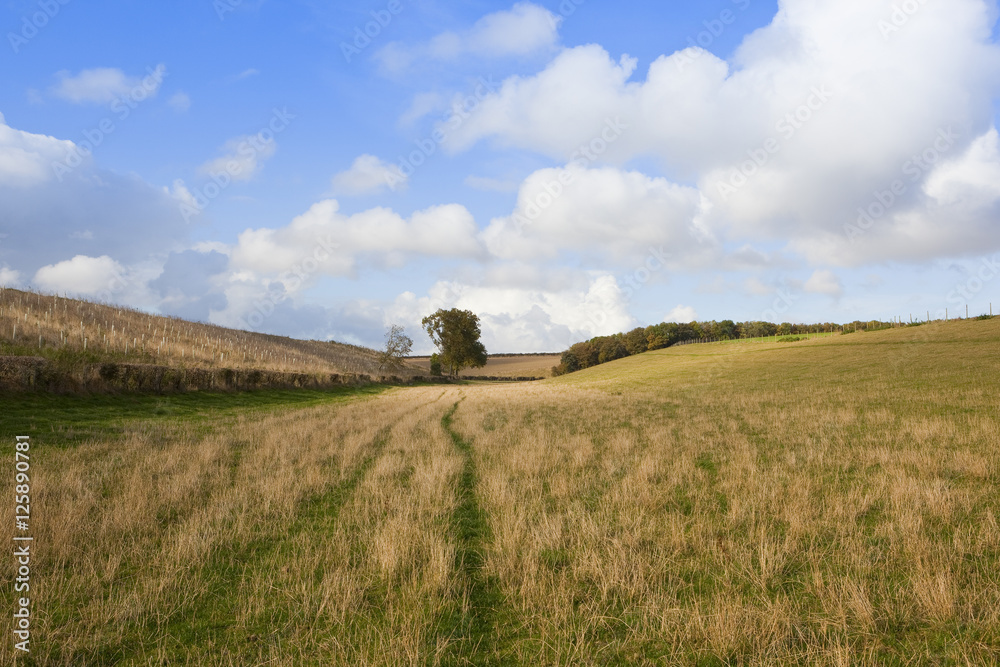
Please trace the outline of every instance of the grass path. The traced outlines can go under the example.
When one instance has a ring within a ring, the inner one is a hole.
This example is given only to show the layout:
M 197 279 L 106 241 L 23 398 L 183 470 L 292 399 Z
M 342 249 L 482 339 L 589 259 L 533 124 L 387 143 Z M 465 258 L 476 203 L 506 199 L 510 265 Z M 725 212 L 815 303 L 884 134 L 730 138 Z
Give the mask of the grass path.
M 495 665 L 510 664 L 503 659 L 504 646 L 500 631 L 500 618 L 504 601 L 498 583 L 485 573 L 486 551 L 492 539 L 489 522 L 477 496 L 478 475 L 473 444 L 453 428 L 453 421 L 461 401 L 454 404 L 441 418 L 442 426 L 463 458 L 463 466 L 457 491 L 458 501 L 453 518 L 454 530 L 457 538 L 456 567 L 465 579 L 465 598 L 459 616 L 448 621 L 443 625 L 457 636 L 453 651 L 442 660 L 442 665 Z

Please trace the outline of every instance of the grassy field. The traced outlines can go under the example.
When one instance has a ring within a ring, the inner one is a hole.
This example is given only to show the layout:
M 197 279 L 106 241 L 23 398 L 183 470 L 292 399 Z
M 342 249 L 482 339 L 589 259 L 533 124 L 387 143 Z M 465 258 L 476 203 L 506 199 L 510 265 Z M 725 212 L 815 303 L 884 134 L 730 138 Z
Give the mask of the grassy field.
M 503 377 L 524 377 L 547 378 L 552 377 L 552 367 L 560 364 L 561 354 L 549 355 L 490 356 L 486 366 L 482 368 L 472 368 L 464 369 L 459 375 L 463 377 L 480 377 L 484 376 Z M 412 364 L 429 373 L 430 365 L 430 357 L 415 357 L 407 360 Z
M 215 429 L 201 415 L 138 415 L 63 446 L 47 433 L 66 408 L 34 409 L 32 529 L 37 550 L 32 561 L 33 651 L 23 665 L 994 665 L 1000 663 L 1000 320 L 942 324 L 797 342 L 687 346 L 641 355 L 542 383 L 408 388 L 244 411 L 235 405 Z M 0 617 L 0 664 L 14 664 L 10 613 Z M 0 506 L 1 537 L 10 543 L 13 506 Z M 4 437 L 14 440 L 9 425 L 25 408 L 5 403 Z M 13 497 L 11 474 L 0 475 L 0 496 Z M 12 582 L 15 563 L 0 558 L 0 577 Z

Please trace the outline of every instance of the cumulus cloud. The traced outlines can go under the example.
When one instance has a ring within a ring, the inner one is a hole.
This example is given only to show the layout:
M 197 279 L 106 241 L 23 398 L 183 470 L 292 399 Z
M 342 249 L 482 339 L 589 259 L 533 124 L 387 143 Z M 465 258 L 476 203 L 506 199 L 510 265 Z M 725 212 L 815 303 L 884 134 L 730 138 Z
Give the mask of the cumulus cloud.
M 75 255 L 106 255 L 130 265 L 168 251 L 184 241 L 189 231 L 175 199 L 162 188 L 153 186 L 134 175 L 125 176 L 101 169 L 74 142 L 26 132 L 10 127 L 0 115 L 0 209 L 3 213 L 4 244 L 0 244 L 0 261 L 27 276 L 32 275 L 42 266 L 53 265 Z
M 185 210 L 199 211 L 199 203 L 194 195 L 186 185 L 182 179 L 176 179 L 170 188 L 164 186 L 163 191 L 181 205 L 185 207 Z
M 995 127 L 972 142 L 965 154 L 952 160 L 948 160 L 932 171 L 924 185 L 924 193 L 941 206 L 961 205 L 968 208 L 976 209 L 993 206 L 1000 197 L 1000 135 Z
M 467 120 L 447 134 L 446 148 L 461 152 L 482 141 L 536 152 L 558 160 L 572 161 L 596 141 L 609 118 L 619 118 L 628 129 L 594 161 L 618 166 L 636 158 L 656 158 L 664 170 L 694 184 L 707 205 L 701 222 L 724 240 L 758 243 L 783 242 L 813 263 L 844 265 L 884 260 L 921 261 L 946 254 L 965 254 L 1000 248 L 1000 227 L 996 223 L 992 189 L 973 182 L 981 203 L 942 228 L 941 221 L 953 213 L 945 203 L 969 174 L 951 170 L 949 185 L 932 180 L 930 194 L 943 197 L 929 201 L 924 185 L 938 166 L 919 160 L 947 135 L 955 137 L 946 157 L 964 153 L 971 145 L 990 141 L 994 98 L 1000 82 L 1000 49 L 990 40 L 995 8 L 984 0 L 958 0 L 945 4 L 927 3 L 899 30 L 887 35 L 878 26 L 893 15 L 892 0 L 849 0 L 835 4 L 806 0 L 785 0 L 770 25 L 748 36 L 729 63 L 698 47 L 663 56 L 651 64 L 643 79 L 636 79 L 637 62 L 629 57 L 614 58 L 595 44 L 564 50 L 538 75 L 510 78 L 483 100 Z M 874 197 L 900 179 L 908 186 L 893 204 L 893 218 L 861 243 L 849 243 L 843 230 Z M 973 160 L 992 161 L 988 148 L 981 146 Z M 946 229 L 950 240 L 943 246 L 937 244 Z
M 213 250 L 202 252 L 195 250 L 188 250 L 169 254 L 159 276 L 149 283 L 150 290 L 161 298 L 158 307 L 162 312 L 195 321 L 208 321 L 214 311 L 223 311 L 227 305 L 224 291 L 227 281 L 228 256 Z
M 644 260 L 651 248 L 674 257 L 673 266 L 697 264 L 717 255 L 718 248 L 712 232 L 700 222 L 704 212 L 702 199 L 696 189 L 678 185 L 634 171 L 623 171 L 612 168 L 588 169 L 572 165 L 565 168 L 539 170 L 526 179 L 519 192 L 517 205 L 512 215 L 493 220 L 483 233 L 484 241 L 493 255 L 502 259 L 555 258 L 568 251 L 590 258 L 595 265 L 606 266 L 610 263 L 628 268 Z
M 552 49 L 558 42 L 558 29 L 562 19 L 541 6 L 528 2 L 516 3 L 511 9 L 486 15 L 467 30 L 459 32 L 447 32 L 439 34 L 426 43 L 413 46 L 393 43 L 379 51 L 376 56 L 382 67 L 389 72 L 398 73 L 408 69 L 417 62 L 424 60 L 453 61 L 468 55 L 490 58 L 509 57 L 522 57 Z
M 12 269 L 8 266 L 4 265 L 0 265 L 0 287 L 7 287 L 16 288 L 21 286 L 21 276 L 20 272 Z
M 388 187 L 394 190 L 406 186 L 409 177 L 404 174 L 398 166 L 385 163 L 375 156 L 366 154 L 356 158 L 350 169 L 339 173 L 334 176 L 332 182 L 335 193 L 339 195 L 360 195 L 376 193 L 381 191 Z
M 464 207 L 457 205 L 438 206 L 414 213 L 408 220 L 386 208 L 377 208 L 348 216 L 340 213 L 338 201 L 328 200 L 316 204 L 285 227 L 247 230 L 240 235 L 231 255 L 233 269 L 273 275 L 292 272 L 296 275 L 285 279 L 289 283 L 304 284 L 321 275 L 348 276 L 355 274 L 360 262 L 379 267 L 399 267 L 413 257 L 456 258 L 483 257 L 482 247 L 476 237 L 477 229 L 473 217 Z
M 56 75 L 57 81 L 50 89 L 50 93 L 55 97 L 77 104 L 109 104 L 118 99 L 138 97 L 140 99 L 155 96 L 166 74 L 166 68 L 160 64 L 156 69 L 149 68 L 145 76 L 128 76 L 119 68 L 97 68 L 84 70 L 74 76 L 68 71 L 61 71 Z
M 109 256 L 93 257 L 78 255 L 71 259 L 43 267 L 36 272 L 33 282 L 43 290 L 60 293 L 68 293 L 89 296 L 96 295 L 111 288 L 124 271 L 123 267 Z
M 74 144 L 69 141 L 62 141 L 50 136 L 29 133 L 17 130 L 7 125 L 2 114 L 0 114 L 0 183 L 3 187 L 21 189 L 41 185 L 53 179 L 52 163 L 60 161 L 73 150 Z
M 679 305 L 671 310 L 664 318 L 664 322 L 677 323 L 688 323 L 697 321 L 698 317 L 696 310 L 692 307 L 688 306 Z

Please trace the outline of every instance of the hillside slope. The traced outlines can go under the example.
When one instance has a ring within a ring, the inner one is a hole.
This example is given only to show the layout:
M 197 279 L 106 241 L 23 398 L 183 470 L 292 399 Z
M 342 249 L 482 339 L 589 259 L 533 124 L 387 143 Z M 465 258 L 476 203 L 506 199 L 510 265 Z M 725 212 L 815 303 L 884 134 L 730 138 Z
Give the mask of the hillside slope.
M 930 377 L 941 386 L 986 381 L 988 373 L 999 371 L 1000 317 L 987 320 L 959 320 L 905 328 L 847 334 L 790 343 L 733 341 L 674 347 L 622 359 L 573 373 L 554 380 L 561 385 L 600 388 L 611 391 L 651 388 L 667 384 L 696 391 L 707 383 L 724 381 L 735 395 L 765 386 L 777 389 L 807 385 L 820 392 L 877 384 L 906 386 L 906 376 L 923 377 L 917 388 L 926 386 Z
M 0 356 L 37 356 L 52 360 L 64 368 L 106 362 L 155 365 L 203 369 L 257 370 L 284 373 L 379 375 L 377 352 L 366 348 L 334 342 L 308 341 L 244 331 L 148 314 L 132 309 L 10 289 L 0 289 Z M 410 376 L 421 373 L 418 368 L 409 366 L 397 375 Z

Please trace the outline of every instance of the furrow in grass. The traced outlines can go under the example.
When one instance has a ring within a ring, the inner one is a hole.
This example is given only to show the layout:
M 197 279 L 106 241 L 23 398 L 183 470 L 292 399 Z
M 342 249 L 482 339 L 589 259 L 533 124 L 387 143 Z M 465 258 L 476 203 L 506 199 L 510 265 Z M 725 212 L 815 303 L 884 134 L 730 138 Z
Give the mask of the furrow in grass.
M 447 636 L 450 641 L 449 651 L 442 658 L 442 665 L 493 665 L 506 664 L 502 657 L 505 643 L 502 636 L 503 598 L 498 583 L 485 573 L 485 551 L 492 538 L 489 522 L 477 496 L 478 473 L 472 444 L 453 428 L 453 418 L 459 406 L 457 401 L 441 419 L 441 424 L 464 459 L 464 463 L 457 491 L 457 503 L 453 518 L 453 524 L 457 539 L 456 568 L 465 579 L 464 605 L 448 618 L 442 619 L 438 632 Z
M 241 545 L 226 545 L 218 550 L 206 570 L 214 573 L 210 591 L 196 608 L 194 615 L 184 614 L 167 623 L 167 633 L 178 640 L 178 649 L 208 642 L 224 644 L 245 644 L 245 637 L 267 636 L 275 633 L 274 619 L 258 627 L 239 628 L 237 637 L 222 638 L 238 630 L 227 625 L 236 618 L 239 599 L 235 594 L 242 580 L 252 575 L 276 555 L 282 552 L 297 534 L 317 531 L 334 524 L 340 512 L 382 454 L 390 438 L 393 425 L 387 425 L 378 432 L 366 448 L 368 454 L 344 479 L 320 493 L 303 501 L 296 513 L 295 520 L 279 533 L 273 533 Z

